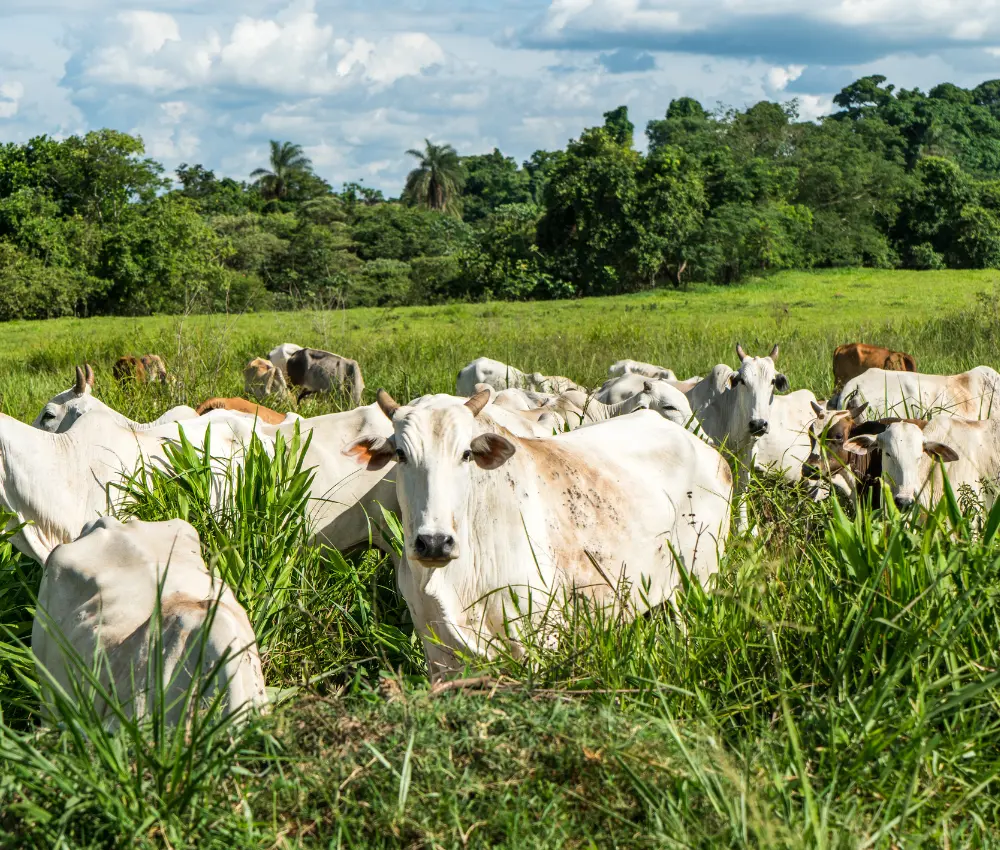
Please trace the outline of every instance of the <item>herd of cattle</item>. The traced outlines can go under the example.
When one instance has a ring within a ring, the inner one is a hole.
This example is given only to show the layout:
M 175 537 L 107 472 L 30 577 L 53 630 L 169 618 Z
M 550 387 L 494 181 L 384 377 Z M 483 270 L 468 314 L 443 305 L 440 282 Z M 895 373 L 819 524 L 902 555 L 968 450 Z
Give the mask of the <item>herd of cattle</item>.
M 458 372 L 456 395 L 427 395 L 401 405 L 380 389 L 374 404 L 360 405 L 364 384 L 359 363 L 328 352 L 286 344 L 246 366 L 246 399 L 210 399 L 196 409 L 178 406 L 147 425 L 133 422 L 96 399 L 91 366 L 78 367 L 74 386 L 49 401 L 31 426 L 0 415 L 0 504 L 16 516 L 16 547 L 45 566 L 32 638 L 47 703 L 57 690 L 82 699 L 78 659 L 103 659 L 99 674 L 132 714 L 144 714 L 161 687 L 176 720 L 191 679 L 208 669 L 231 709 L 265 706 L 267 699 L 253 629 L 232 591 L 205 567 L 195 529 L 180 519 L 155 524 L 112 518 L 123 497 L 115 485 L 139 468 L 169 468 L 166 449 L 181 434 L 216 460 L 214 500 L 222 499 L 252 437 L 268 448 L 279 434 L 311 433 L 304 464 L 315 472 L 309 519 L 317 541 L 344 550 L 380 543 L 383 508 L 400 516 L 405 541 L 396 576 L 435 679 L 460 669 L 462 656 L 488 655 L 499 641 L 518 653 L 517 631 L 536 626 L 551 601 L 579 594 L 634 614 L 669 601 L 682 581 L 678 563 L 702 583 L 717 571 L 733 521 L 739 531 L 747 528 L 745 493 L 751 469 L 771 471 L 820 499 L 836 490 L 853 499 L 886 483 L 900 509 L 940 499 L 942 460 L 956 489 L 966 485 L 987 505 L 1000 478 L 1000 418 L 990 419 L 1000 374 L 985 366 L 953 376 L 919 374 L 910 356 L 860 344 L 839 347 L 834 355 L 835 397 L 823 402 L 805 388 L 794 392 L 777 368 L 778 346 L 758 358 L 737 345 L 738 368 L 718 364 L 705 376 L 681 380 L 668 368 L 623 359 L 613 364 L 602 387 L 591 392 L 565 377 L 528 373 L 482 357 Z M 262 400 L 287 397 L 291 385 L 301 393 L 340 392 L 359 405 L 350 410 L 306 419 L 263 407 Z M 118 380 L 168 380 L 162 359 L 148 356 L 121 360 L 113 372 Z M 161 663 L 151 663 L 149 646 L 155 630 Z M 111 725 L 118 715 L 91 693 Z

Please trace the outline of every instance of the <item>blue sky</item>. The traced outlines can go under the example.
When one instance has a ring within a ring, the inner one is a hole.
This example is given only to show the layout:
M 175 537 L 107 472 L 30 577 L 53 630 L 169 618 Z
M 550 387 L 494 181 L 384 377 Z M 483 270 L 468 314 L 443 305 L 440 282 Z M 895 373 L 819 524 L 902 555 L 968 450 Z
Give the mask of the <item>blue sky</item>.
M 320 173 L 335 185 L 358 179 L 396 195 L 409 166 L 404 151 L 428 138 L 452 143 L 462 153 L 486 152 L 496 146 L 522 160 L 538 147 L 560 147 L 616 105 L 626 103 L 640 132 L 650 118 L 661 117 L 672 98 L 689 94 L 711 108 L 718 103 L 745 108 L 761 99 L 798 100 L 804 118 L 828 112 L 832 95 L 853 78 L 880 72 L 899 86 L 927 88 L 944 80 L 967 86 L 1000 75 L 1000 3 L 986 0 L 497 0 L 143 0 L 128 5 L 114 0 L 2 0 L 0 7 L 0 141 L 22 141 L 36 134 L 67 135 L 105 126 L 142 134 L 149 153 L 171 169 L 181 162 L 200 162 L 222 174 L 241 178 L 265 161 L 268 138 L 302 143 Z

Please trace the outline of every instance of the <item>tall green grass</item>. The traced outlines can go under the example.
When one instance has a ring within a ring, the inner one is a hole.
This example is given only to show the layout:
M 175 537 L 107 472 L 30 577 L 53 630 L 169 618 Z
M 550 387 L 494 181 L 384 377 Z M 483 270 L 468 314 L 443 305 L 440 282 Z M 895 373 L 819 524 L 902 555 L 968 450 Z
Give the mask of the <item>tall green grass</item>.
M 528 641 L 523 656 L 475 663 L 462 687 L 432 688 L 388 559 L 375 551 L 349 556 L 308 546 L 302 440 L 289 439 L 270 453 L 252 442 L 230 493 L 212 507 L 206 456 L 181 442 L 172 455 L 173 471 L 149 471 L 128 481 L 128 513 L 150 520 L 182 515 L 200 530 L 206 563 L 226 577 L 254 622 L 276 710 L 241 727 L 206 719 L 211 735 L 156 738 L 149 726 L 106 732 L 82 710 L 55 728 L 35 722 L 31 668 L 16 641 L 27 636 L 39 570 L 0 545 L 0 709 L 0 847 L 65 847 L 979 847 L 1000 846 L 1000 510 L 989 514 L 952 493 L 928 516 L 901 516 L 890 503 L 883 514 L 809 502 L 801 491 L 755 476 L 749 497 L 759 536 L 732 540 L 714 584 L 687 588 L 673 606 L 629 620 L 569 599 L 550 620 L 561 641 Z M 240 319 L 223 328 L 216 318 L 109 323 L 98 340 L 80 325 L 28 346 L 31 366 L 0 362 L 4 409 L 32 416 L 84 358 L 97 362 L 99 394 L 137 420 L 152 418 L 169 402 L 239 392 L 241 363 L 286 338 L 359 357 L 370 388 L 383 383 L 399 398 L 452 387 L 457 368 L 479 353 L 596 384 L 610 361 L 624 355 L 699 374 L 729 355 L 737 338 L 754 349 L 782 342 L 781 364 L 795 386 L 828 387 L 832 345 L 860 338 L 911 351 L 927 371 L 949 372 L 981 363 L 999 366 L 1000 317 L 974 294 L 992 282 L 970 276 L 965 306 L 941 310 L 959 278 L 927 279 L 938 307 L 919 304 L 921 279 L 864 274 L 859 279 L 889 312 L 875 319 L 869 305 L 848 303 L 839 318 L 832 310 L 855 283 L 849 274 L 782 279 L 774 292 L 755 287 L 720 294 L 718 314 L 709 314 L 716 292 L 538 305 L 471 305 L 452 308 Z M 179 378 L 173 389 L 120 391 L 109 383 L 110 362 L 121 352 L 160 349 Z M 304 406 L 306 415 L 332 409 L 321 399 Z

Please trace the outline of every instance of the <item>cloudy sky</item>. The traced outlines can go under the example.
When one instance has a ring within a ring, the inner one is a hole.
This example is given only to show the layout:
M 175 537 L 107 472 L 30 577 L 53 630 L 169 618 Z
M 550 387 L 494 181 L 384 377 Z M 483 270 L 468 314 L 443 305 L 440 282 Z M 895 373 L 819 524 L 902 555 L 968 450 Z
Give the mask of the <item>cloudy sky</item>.
M 1000 75 L 1000 0 L 327 0 L 138 0 L 136 6 L 115 0 L 0 0 L 0 141 L 21 141 L 37 134 L 66 135 L 106 126 L 141 134 L 151 155 L 173 169 L 179 162 L 201 162 L 220 173 L 240 178 L 265 161 L 268 138 L 302 143 L 320 173 L 336 186 L 357 178 L 396 195 L 409 164 L 403 152 L 428 138 L 452 143 L 462 153 L 486 152 L 496 146 L 522 160 L 539 147 L 560 147 L 614 106 L 626 102 L 640 131 L 650 118 L 661 117 L 672 98 L 689 94 L 711 107 L 720 102 L 742 108 L 763 99 L 799 99 L 802 116 L 813 117 L 829 110 L 831 96 L 853 78 L 879 72 L 900 86 L 928 88 L 942 80 L 968 86 Z

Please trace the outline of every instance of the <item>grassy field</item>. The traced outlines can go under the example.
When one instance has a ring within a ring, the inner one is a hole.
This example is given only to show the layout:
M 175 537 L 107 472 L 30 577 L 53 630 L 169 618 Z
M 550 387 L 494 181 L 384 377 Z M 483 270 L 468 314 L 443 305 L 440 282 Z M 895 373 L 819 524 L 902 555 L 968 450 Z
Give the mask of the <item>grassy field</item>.
M 258 630 L 268 683 L 286 696 L 273 713 L 240 729 L 222 722 L 164 734 L 132 725 L 111 736 L 84 708 L 66 710 L 54 728 L 36 722 L 32 671 L 22 648 L 40 570 L 5 547 L 0 554 L 0 847 L 904 847 L 1000 847 L 1000 555 L 993 533 L 950 503 L 921 523 L 895 515 L 846 514 L 834 503 L 814 505 L 770 481 L 753 482 L 759 536 L 733 540 L 715 586 L 686 593 L 676 610 L 621 624 L 585 608 L 573 610 L 559 647 L 534 647 L 522 660 L 496 659 L 472 688 L 432 690 L 388 562 L 373 552 L 345 558 L 307 548 L 297 497 L 302 481 L 270 468 L 216 513 L 168 483 L 138 494 L 132 511 L 150 520 L 182 513 L 200 530 L 206 555 L 227 575 L 246 565 L 236 592 Z M 543 304 L 501 304 L 226 317 L 66 320 L 5 325 L 0 338 L 2 411 L 29 421 L 85 359 L 98 369 L 97 394 L 135 419 L 151 418 L 168 403 L 241 393 L 244 362 L 285 340 L 334 350 L 361 361 L 371 397 L 381 384 L 402 400 L 428 391 L 453 391 L 457 369 L 479 354 L 597 385 L 612 360 L 627 357 L 669 365 L 682 375 L 703 374 L 719 361 L 734 362 L 736 340 L 760 354 L 777 341 L 792 387 L 830 391 L 830 351 L 839 343 L 862 339 L 908 350 L 926 372 L 952 372 L 982 363 L 1000 367 L 999 274 L 848 271 L 788 274 L 744 287 Z M 110 366 L 121 353 L 161 352 L 178 381 L 171 391 L 120 392 L 110 384 Z M 333 409 L 322 399 L 305 403 L 306 416 Z

